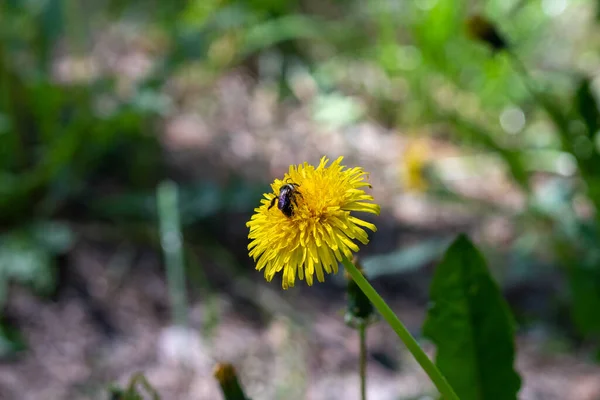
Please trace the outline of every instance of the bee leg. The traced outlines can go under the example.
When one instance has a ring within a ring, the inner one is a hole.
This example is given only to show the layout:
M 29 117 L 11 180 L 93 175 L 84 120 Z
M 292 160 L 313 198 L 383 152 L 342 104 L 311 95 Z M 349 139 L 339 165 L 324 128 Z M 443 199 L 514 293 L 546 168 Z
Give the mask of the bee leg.
M 274 205 L 277 200 L 277 197 L 275 197 L 271 200 L 270 207 L 269 205 L 268 210 L 270 210 Z

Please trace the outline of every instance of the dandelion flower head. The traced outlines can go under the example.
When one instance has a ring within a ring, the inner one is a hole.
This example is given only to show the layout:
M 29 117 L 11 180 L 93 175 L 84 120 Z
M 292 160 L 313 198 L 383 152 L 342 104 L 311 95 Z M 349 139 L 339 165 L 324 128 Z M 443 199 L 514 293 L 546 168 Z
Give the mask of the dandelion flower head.
M 410 142 L 407 146 L 402 159 L 403 160 L 402 164 L 401 177 L 404 189 L 411 192 L 425 192 L 428 188 L 429 184 L 425 176 L 425 169 L 430 160 L 430 151 L 428 142 L 422 139 L 417 139 Z
M 348 168 L 341 165 L 343 157 L 340 157 L 328 166 L 329 160 L 324 156 L 317 167 L 305 163 L 297 166 L 292 165 L 281 180 L 277 179 L 271 184 L 272 192 L 265 195 L 248 224 L 249 230 L 249 254 L 255 261 L 257 270 L 264 270 L 265 279 L 270 282 L 277 273 L 282 272 L 282 285 L 284 289 L 294 286 L 296 276 L 312 286 L 315 273 L 318 281 L 323 282 L 325 273 L 337 273 L 338 263 L 345 257 L 352 260 L 352 254 L 359 250 L 356 240 L 365 245 L 369 240 L 368 235 L 364 228 L 376 231 L 375 225 L 354 216 L 352 212 L 365 212 L 379 215 L 380 209 L 379 205 L 372 203 L 373 198 L 362 189 L 370 186 L 365 180 L 366 172 L 360 167 Z M 288 217 L 276 206 L 269 208 L 274 198 L 278 197 L 281 187 L 290 183 L 296 184 L 292 205 L 293 214 Z

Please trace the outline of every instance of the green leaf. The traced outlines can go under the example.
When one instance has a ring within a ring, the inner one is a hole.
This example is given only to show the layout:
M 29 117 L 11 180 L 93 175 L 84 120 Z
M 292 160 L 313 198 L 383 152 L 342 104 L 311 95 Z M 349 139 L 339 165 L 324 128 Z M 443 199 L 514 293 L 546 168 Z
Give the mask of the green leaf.
M 27 349 L 25 341 L 20 331 L 16 328 L 12 326 L 4 319 L 0 319 L 0 359 L 5 359 L 13 356 Z
M 465 235 L 460 235 L 448 249 L 443 260 L 437 267 L 431 287 L 431 298 L 433 305 L 429 311 L 424 327 L 424 335 L 432 339 L 437 347 L 436 364 L 462 400 L 500 399 L 505 400 L 515 399 L 521 383 L 520 377 L 513 368 L 515 353 L 513 334 L 513 320 L 507 305 L 498 287 L 488 272 L 484 258 Z
M 441 0 L 435 2 L 433 7 L 429 10 L 425 11 L 421 11 L 421 16 L 414 28 L 415 37 L 419 47 L 425 56 L 431 59 L 436 65 L 443 66 L 447 63 L 447 52 L 445 50 L 453 37 L 457 35 L 464 15 L 465 5 L 449 0 Z
M 600 334 L 600 317 L 597 310 L 600 306 L 600 270 L 597 265 L 593 265 L 590 269 L 580 265 L 576 265 L 571 268 L 569 275 L 569 281 L 573 305 L 572 308 L 572 318 L 580 332 L 584 335 L 596 335 Z
M 600 128 L 600 115 L 597 102 L 591 88 L 591 83 L 588 78 L 584 78 L 580 83 L 575 98 L 575 105 L 579 113 L 585 122 L 588 132 L 590 136 L 594 135 Z

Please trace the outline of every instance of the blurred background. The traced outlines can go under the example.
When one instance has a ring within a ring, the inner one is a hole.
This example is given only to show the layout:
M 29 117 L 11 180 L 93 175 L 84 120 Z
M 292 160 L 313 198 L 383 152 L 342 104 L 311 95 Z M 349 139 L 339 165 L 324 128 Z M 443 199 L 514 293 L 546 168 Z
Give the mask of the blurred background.
M 483 2 L 443 0 L 187 0 L 5 0 L 0 2 L 0 399 L 105 399 L 111 382 L 123 386 L 140 371 L 164 399 L 221 399 L 212 371 L 216 361 L 234 362 L 249 395 L 256 399 L 358 399 L 358 341 L 356 332 L 344 324 L 345 280 L 341 273 L 309 289 L 303 282 L 284 293 L 277 278 L 268 285 L 247 255 L 247 221 L 274 178 L 281 177 L 291 164 L 344 155 L 344 164 L 369 170 L 372 193 L 383 209 L 381 217 L 367 217 L 379 227 L 360 254 L 370 280 L 418 337 L 428 304 L 428 286 L 436 261 L 458 232 L 468 232 L 481 248 L 517 319 L 517 367 L 523 378 L 522 399 L 600 400 L 600 148 L 598 94 L 600 87 L 600 7 L 595 0 L 491 0 Z M 372 400 L 432 398 L 432 386 L 390 329 L 382 322 L 369 329 L 368 391 Z

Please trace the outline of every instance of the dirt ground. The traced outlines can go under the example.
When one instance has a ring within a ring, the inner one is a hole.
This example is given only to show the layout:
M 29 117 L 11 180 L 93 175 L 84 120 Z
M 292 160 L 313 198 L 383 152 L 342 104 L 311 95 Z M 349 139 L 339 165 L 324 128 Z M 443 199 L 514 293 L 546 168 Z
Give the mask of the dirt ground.
M 77 272 L 87 295 L 68 288 L 56 302 L 43 301 L 23 290 L 13 290 L 9 310 L 25 335 L 30 348 L 16 359 L 0 364 L 0 398 L 8 400 L 69 399 L 107 399 L 106 388 L 111 381 L 124 386 L 133 374 L 143 372 L 164 399 L 217 399 L 222 398 L 211 373 L 216 361 L 234 362 L 250 396 L 255 399 L 358 399 L 358 379 L 357 372 L 358 344 L 357 333 L 343 323 L 344 296 L 343 289 L 332 283 L 309 289 L 303 286 L 284 292 L 257 279 L 238 278 L 222 293 L 206 295 L 196 293 L 189 314 L 188 329 L 169 327 L 166 292 L 157 256 L 141 255 L 136 266 L 122 275 L 103 267 L 107 261 L 107 251 L 82 243 L 73 253 L 81 267 Z M 600 367 L 586 360 L 587 355 L 548 349 L 548 339 L 531 332 L 518 337 L 518 369 L 524 380 L 519 398 L 526 400 L 548 400 L 557 399 L 592 400 L 600 398 Z M 423 398 L 434 393 L 427 378 L 387 325 L 381 321 L 368 330 L 368 396 L 374 400 Z M 423 305 L 402 294 L 392 304 L 408 327 L 415 333 L 419 331 L 425 312 Z M 423 343 L 431 356 L 433 350 L 428 343 Z

